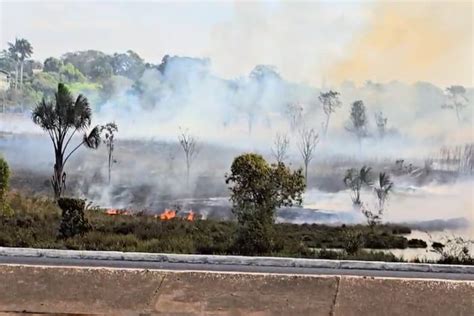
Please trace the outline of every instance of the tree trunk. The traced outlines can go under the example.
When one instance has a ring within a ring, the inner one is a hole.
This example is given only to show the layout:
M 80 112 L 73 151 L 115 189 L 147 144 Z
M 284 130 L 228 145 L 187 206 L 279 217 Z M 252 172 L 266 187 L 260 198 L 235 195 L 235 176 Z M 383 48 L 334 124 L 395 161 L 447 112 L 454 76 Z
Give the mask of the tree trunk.
M 15 67 L 15 90 L 19 89 L 18 88 L 18 73 L 19 69 L 18 69 L 19 64 L 20 63 L 16 62 Z
M 190 162 L 188 156 L 186 159 L 186 186 L 189 190 L 189 186 L 190 170 Z
M 21 61 L 20 68 L 20 87 L 23 88 L 23 73 L 24 65 L 24 61 Z
M 326 117 L 326 121 L 324 130 L 324 134 L 326 137 L 328 130 L 330 117 L 329 113 Z
M 304 170 L 305 174 L 305 186 L 307 186 L 308 180 L 307 181 L 308 177 L 308 162 L 305 162 L 305 172 Z
M 65 187 L 65 181 L 66 175 L 63 170 L 64 166 L 63 161 L 63 156 L 60 152 L 56 152 L 55 157 L 55 162 L 53 175 L 51 181 L 54 193 L 55 199 L 59 199 L 64 191 Z
M 112 152 L 109 148 L 108 159 L 108 183 L 110 186 L 111 178 L 111 170 L 112 156 Z
M 455 105 L 456 114 L 458 122 L 459 123 L 461 123 L 461 120 L 459 111 L 459 107 Z

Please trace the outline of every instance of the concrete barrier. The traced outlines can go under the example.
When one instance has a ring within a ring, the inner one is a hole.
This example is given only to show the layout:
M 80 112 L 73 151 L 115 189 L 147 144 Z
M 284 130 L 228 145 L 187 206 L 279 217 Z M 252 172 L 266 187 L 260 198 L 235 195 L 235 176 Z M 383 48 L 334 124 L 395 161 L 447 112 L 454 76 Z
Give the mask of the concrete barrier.
M 317 268 L 338 269 L 384 270 L 389 271 L 420 272 L 461 273 L 474 274 L 474 266 L 414 263 L 381 262 L 344 260 L 305 259 L 299 258 L 265 257 L 229 256 L 217 255 L 196 255 L 153 253 L 126 252 L 108 251 L 88 251 L 45 249 L 0 247 L 0 256 L 21 257 L 39 257 L 73 259 L 112 260 L 179 263 L 196 264 L 237 265 L 279 267 Z
M 137 269 L 0 265 L 0 313 L 24 315 L 23 313 L 45 315 L 83 314 L 92 315 L 102 314 L 111 315 L 315 315 L 431 315 L 471 315 L 474 310 L 474 281 L 464 281 L 343 276 L 293 275 L 260 273 L 184 272 Z

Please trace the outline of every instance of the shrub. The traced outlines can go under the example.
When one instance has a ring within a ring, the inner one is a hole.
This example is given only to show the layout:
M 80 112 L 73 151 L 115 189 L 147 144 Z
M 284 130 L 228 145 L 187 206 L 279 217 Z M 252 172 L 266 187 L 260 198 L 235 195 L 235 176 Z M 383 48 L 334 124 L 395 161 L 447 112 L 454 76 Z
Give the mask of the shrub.
M 59 236 L 62 238 L 68 238 L 73 237 L 78 234 L 81 235 L 85 233 L 90 229 L 90 225 L 84 215 L 85 207 L 85 201 L 80 199 L 68 198 L 58 198 L 58 204 L 62 211 L 62 215 L 61 222 L 59 230 Z
M 420 239 L 410 239 L 409 241 L 408 239 L 407 246 L 410 248 L 427 248 L 427 243 L 424 241 Z
M 6 199 L 9 183 L 10 172 L 9 167 L 6 161 L 1 157 L 0 158 L 0 214 L 10 215 L 11 211 L 11 209 L 8 204 Z
M 461 237 L 454 237 L 446 239 L 443 247 L 437 248 L 433 247 L 433 250 L 441 255 L 441 257 L 437 263 L 452 264 L 463 264 L 474 265 L 474 258 L 470 252 L 470 248 L 474 243 L 474 241 L 470 240 L 465 240 Z
M 352 255 L 356 253 L 363 247 L 364 243 L 362 234 L 360 231 L 348 230 L 348 231 L 344 233 L 344 250 L 348 253 L 346 254 Z

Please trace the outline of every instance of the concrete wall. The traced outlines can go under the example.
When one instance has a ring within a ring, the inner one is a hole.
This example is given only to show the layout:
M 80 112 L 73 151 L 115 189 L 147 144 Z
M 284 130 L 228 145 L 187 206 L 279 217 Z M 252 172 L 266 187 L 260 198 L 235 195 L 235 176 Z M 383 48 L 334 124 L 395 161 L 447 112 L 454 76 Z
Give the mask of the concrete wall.
M 148 314 L 153 315 L 368 315 L 472 315 L 474 311 L 474 281 L 429 280 L 335 276 L 318 276 L 241 273 L 177 272 L 171 271 L 99 268 L 43 267 L 12 265 L 0 265 L 0 314 L 9 315 L 24 311 L 31 313 L 74 313 L 128 315 Z

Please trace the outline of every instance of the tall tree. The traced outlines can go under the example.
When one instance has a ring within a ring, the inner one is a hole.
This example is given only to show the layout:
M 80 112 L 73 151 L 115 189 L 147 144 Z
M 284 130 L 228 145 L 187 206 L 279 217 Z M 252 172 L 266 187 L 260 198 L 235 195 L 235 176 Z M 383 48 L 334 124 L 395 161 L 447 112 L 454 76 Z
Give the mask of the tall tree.
M 350 115 L 349 123 L 346 127 L 346 130 L 354 134 L 358 140 L 359 146 L 359 150 L 361 147 L 361 142 L 363 138 L 367 136 L 367 122 L 366 109 L 364 103 L 360 100 L 356 100 L 352 105 Z
M 451 109 L 455 111 L 458 122 L 462 121 L 461 113 L 464 108 L 468 106 L 469 100 L 466 96 L 466 90 L 463 86 L 456 85 L 446 88 L 446 92 L 447 102 L 441 106 L 442 108 Z
M 44 98 L 36 107 L 32 114 L 33 122 L 38 125 L 47 132 L 53 144 L 55 156 L 55 161 L 53 174 L 51 182 L 54 192 L 55 198 L 60 198 L 66 187 L 66 175 L 64 168 L 69 158 L 83 145 L 89 148 L 96 149 L 100 143 L 100 130 L 98 126 L 94 127 L 89 133 L 84 132 L 91 127 L 92 112 L 87 99 L 83 95 L 79 95 L 75 100 L 65 85 L 60 83 L 56 92 L 54 101 L 49 101 Z M 83 140 L 67 153 L 67 151 L 74 135 L 84 130 Z
M 309 165 L 312 160 L 314 155 L 314 151 L 319 141 L 319 134 L 312 128 L 310 129 L 304 128 L 300 130 L 300 140 L 299 147 L 300 153 L 302 157 L 304 165 L 304 169 L 305 185 L 307 185 L 308 173 L 308 169 Z
M 110 185 L 111 178 L 111 174 L 112 164 L 114 161 L 113 157 L 113 153 L 115 146 L 115 133 L 118 132 L 118 128 L 115 122 L 110 122 L 112 123 L 107 123 L 107 124 L 100 127 L 100 133 L 104 133 L 104 137 L 103 141 L 107 148 L 108 158 L 108 182 Z
M 188 187 L 189 185 L 190 173 L 191 165 L 197 155 L 199 151 L 197 144 L 197 138 L 190 134 L 188 130 L 181 130 L 178 139 L 181 146 L 185 154 L 186 166 L 186 183 Z
M 276 208 L 283 206 L 301 205 L 303 192 L 305 187 L 301 169 L 292 171 L 282 163 L 269 165 L 261 155 L 250 153 L 235 157 L 231 167 L 231 174 L 226 176 L 226 183 L 231 185 L 231 201 L 233 205 L 232 210 L 238 221 L 238 227 L 236 250 L 242 254 L 251 255 L 268 253 L 272 250 L 274 231 L 273 227 Z
M 292 132 L 293 131 L 302 123 L 303 119 L 303 107 L 300 102 L 294 102 L 292 103 L 288 103 L 286 109 L 286 113 L 288 116 L 290 124 L 290 128 Z
M 327 135 L 331 115 L 335 112 L 337 108 L 341 107 L 342 104 L 339 98 L 340 93 L 331 90 L 329 91 L 320 93 L 319 100 L 321 104 L 326 117 L 326 120 L 323 124 L 324 131 L 324 135 Z
M 16 42 L 14 43 L 10 43 L 9 41 L 8 46 L 8 54 L 10 59 L 14 61 L 15 65 L 15 78 L 14 85 L 15 89 L 18 89 L 18 79 L 19 67 L 20 59 L 18 49 L 18 45 L 17 47 Z
M 9 43 L 9 47 L 13 47 L 13 51 L 15 52 L 18 57 L 18 59 L 20 66 L 20 87 L 24 86 L 23 85 L 23 74 L 24 64 L 25 60 L 31 56 L 33 52 L 33 48 L 29 41 L 25 39 L 20 39 L 16 38 L 14 43 Z
M 375 121 L 377 126 L 377 130 L 380 138 L 384 138 L 384 137 L 386 133 L 387 125 L 388 121 L 387 117 L 385 117 L 382 111 L 380 111 L 375 113 Z

